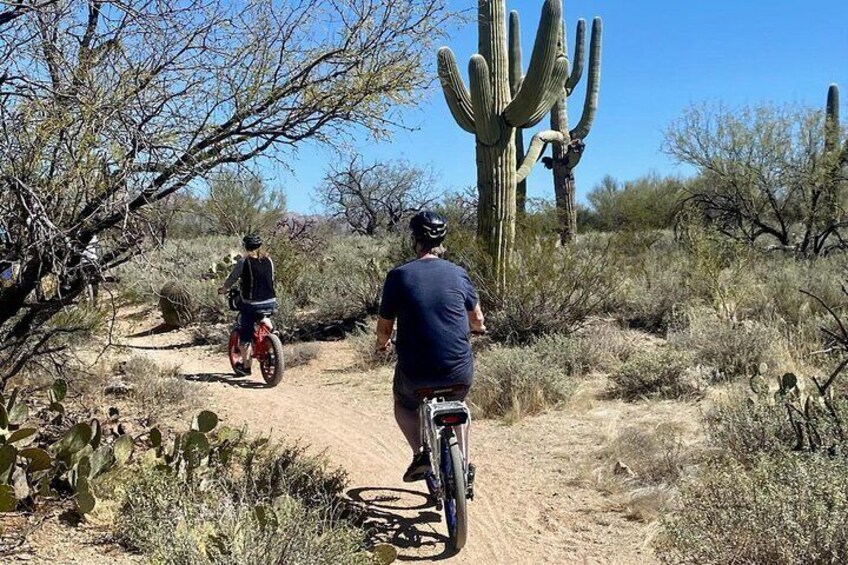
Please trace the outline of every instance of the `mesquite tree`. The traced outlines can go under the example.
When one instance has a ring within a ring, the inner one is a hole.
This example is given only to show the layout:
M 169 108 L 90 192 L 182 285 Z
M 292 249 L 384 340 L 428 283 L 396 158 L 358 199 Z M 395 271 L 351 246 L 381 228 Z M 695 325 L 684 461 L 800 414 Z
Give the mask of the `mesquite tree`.
M 829 88 L 826 111 L 766 106 L 729 111 L 722 108 L 694 107 L 668 129 L 665 148 L 674 157 L 697 168 L 700 174 L 697 182 L 692 183 L 685 204 L 697 210 L 703 218 L 723 234 L 750 244 L 765 245 L 766 249 L 790 251 L 805 256 L 819 256 L 838 249 L 848 249 L 848 139 L 840 126 L 838 87 L 834 84 Z
M 525 179 L 548 143 L 563 143 L 566 137 L 559 131 L 544 131 L 535 135 L 520 165 L 517 161 L 516 129 L 536 126 L 551 110 L 568 78 L 568 62 L 559 41 L 562 13 L 561 0 L 545 0 L 528 71 L 519 85 L 516 70 L 521 64 L 510 60 L 505 0 L 480 0 L 478 6 L 479 53 L 471 57 L 469 68 L 470 92 L 463 82 L 452 51 L 445 46 L 438 52 L 439 74 L 447 103 L 453 116 L 461 128 L 475 135 L 476 145 L 478 204 L 478 236 L 487 243 L 496 278 L 502 279 L 514 243 L 517 184 Z
M 398 122 L 393 107 L 418 103 L 417 90 L 429 82 L 423 58 L 450 16 L 444 0 L 234 0 L 46 0 L 42 2 L 20 1 L 0 10 L 0 243 L 0 258 L 15 264 L 15 275 L 0 288 L 0 388 L 39 347 L 51 350 L 50 340 L 68 328 L 57 326 L 54 316 L 72 305 L 85 286 L 91 269 L 108 270 L 133 256 L 148 229 L 149 210 L 168 197 L 225 167 L 235 167 L 263 155 L 289 163 L 290 150 L 311 139 L 332 145 L 358 128 L 381 134 Z M 49 299 L 33 292 L 45 276 L 55 279 L 56 292 Z M 97 236 L 101 248 L 95 265 L 85 265 L 85 251 Z

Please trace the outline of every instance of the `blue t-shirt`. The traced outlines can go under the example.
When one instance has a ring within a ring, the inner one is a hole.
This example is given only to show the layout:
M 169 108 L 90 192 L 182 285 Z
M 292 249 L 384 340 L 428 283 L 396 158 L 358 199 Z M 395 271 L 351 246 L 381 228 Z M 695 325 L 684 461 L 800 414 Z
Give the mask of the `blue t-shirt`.
M 413 383 L 425 386 L 459 383 L 470 384 L 473 374 L 473 358 L 469 338 L 469 325 L 468 312 L 477 307 L 477 294 L 465 270 L 446 260 L 435 258 L 426 258 L 413 261 L 392 270 L 386 277 L 379 314 L 383 319 L 397 319 L 396 346 L 399 370 Z

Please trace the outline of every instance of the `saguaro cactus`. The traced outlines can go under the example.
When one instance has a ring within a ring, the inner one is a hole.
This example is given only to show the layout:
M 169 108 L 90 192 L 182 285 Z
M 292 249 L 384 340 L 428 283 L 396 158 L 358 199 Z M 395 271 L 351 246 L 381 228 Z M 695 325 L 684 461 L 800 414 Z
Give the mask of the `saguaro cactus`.
M 511 49 L 508 41 L 505 0 L 478 0 L 479 53 L 472 57 L 469 65 L 470 91 L 464 85 L 451 50 L 445 46 L 438 52 L 438 70 L 447 103 L 458 125 L 476 136 L 477 185 L 479 198 L 478 213 L 478 236 L 486 240 L 496 276 L 501 280 L 514 243 L 517 184 L 525 179 L 548 142 L 560 143 L 566 138 L 558 131 L 541 132 L 534 137 L 519 167 L 516 149 L 516 129 L 534 127 L 553 107 L 568 77 L 568 62 L 559 41 L 562 8 L 560 0 L 545 0 L 533 51 L 526 76 L 520 78 L 520 50 Z M 509 37 L 517 36 L 517 16 L 511 16 L 515 23 Z
M 588 81 L 582 115 L 576 127 L 569 131 L 567 100 L 580 80 L 583 72 L 585 54 L 586 22 L 582 19 L 578 21 L 575 45 L 573 70 L 551 112 L 551 128 L 561 133 L 565 138 L 564 143 L 554 145 L 552 158 L 545 160 L 545 165 L 553 171 L 554 187 L 561 239 L 563 243 L 572 241 L 576 232 L 576 213 L 574 169 L 579 162 L 585 147 L 584 140 L 589 134 L 596 114 L 600 81 L 600 71 L 602 36 L 602 20 L 596 17 L 593 22 L 590 48 Z M 563 49 L 566 49 L 565 25 L 563 22 L 561 38 Z

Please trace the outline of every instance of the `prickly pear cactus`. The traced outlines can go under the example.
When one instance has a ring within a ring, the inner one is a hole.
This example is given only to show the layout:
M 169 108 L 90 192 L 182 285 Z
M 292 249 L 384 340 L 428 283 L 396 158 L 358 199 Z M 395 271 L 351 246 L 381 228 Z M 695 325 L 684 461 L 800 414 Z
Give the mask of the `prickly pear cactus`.
M 165 323 L 169 326 L 176 327 L 183 327 L 193 322 L 195 317 L 196 305 L 194 300 L 190 293 L 178 283 L 174 282 L 167 282 L 160 291 L 159 306 Z
M 750 401 L 785 407 L 788 425 L 795 437 L 794 449 L 798 451 L 835 453 L 844 451 L 846 417 L 841 406 L 835 401 L 832 386 L 848 362 L 843 362 L 826 380 L 820 381 L 814 377 L 808 382 L 798 378 L 794 373 L 786 373 L 771 381 L 761 375 L 753 376 L 750 383 L 753 394 Z

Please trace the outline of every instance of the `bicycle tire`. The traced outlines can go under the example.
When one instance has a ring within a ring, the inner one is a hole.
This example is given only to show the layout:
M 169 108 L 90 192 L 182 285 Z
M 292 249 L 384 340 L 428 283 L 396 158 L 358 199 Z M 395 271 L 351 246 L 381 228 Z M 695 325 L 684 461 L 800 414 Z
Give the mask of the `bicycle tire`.
M 233 329 L 230 335 L 228 343 L 228 356 L 233 373 L 237 373 L 236 366 L 241 360 L 240 339 L 238 330 Z
M 448 457 L 443 457 L 444 477 L 449 479 L 444 490 L 444 509 L 451 546 L 456 551 L 462 550 L 467 540 L 467 499 L 466 495 L 467 487 L 464 462 L 462 452 L 455 434 L 450 433 L 447 438 L 443 437 L 442 441 L 447 441 L 447 448 L 443 452 Z
M 268 341 L 265 345 L 263 358 L 259 360 L 261 371 L 263 378 L 268 385 L 272 387 L 277 385 L 283 379 L 284 367 L 283 347 L 280 338 L 273 334 L 268 334 L 263 339 Z

